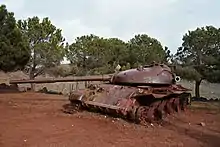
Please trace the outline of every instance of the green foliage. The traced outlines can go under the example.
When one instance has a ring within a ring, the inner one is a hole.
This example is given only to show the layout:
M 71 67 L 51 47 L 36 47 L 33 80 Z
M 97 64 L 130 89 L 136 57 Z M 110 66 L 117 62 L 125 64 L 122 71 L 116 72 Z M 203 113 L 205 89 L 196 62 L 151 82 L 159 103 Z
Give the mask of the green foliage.
M 63 58 L 65 52 L 64 51 L 64 38 L 62 37 L 61 30 L 56 28 L 47 17 L 45 18 L 41 21 L 40 20 L 36 15 L 35 17 L 29 18 L 26 20 L 19 20 L 18 22 L 18 26 L 20 29 L 23 35 L 26 39 L 28 43 L 30 51 L 31 51 L 31 58 L 28 64 L 28 68 L 30 72 L 30 78 L 32 79 L 43 72 L 46 68 L 55 66 L 60 64 L 60 62 Z
M 189 81 L 196 80 L 198 81 L 201 77 L 201 76 L 194 68 L 190 67 L 185 67 L 179 66 L 177 65 L 174 71 L 176 74 L 177 75 L 186 79 L 191 80 Z
M 114 70 L 112 67 L 113 65 L 118 64 L 126 65 L 125 57 L 126 53 L 126 45 L 123 41 L 116 38 L 111 38 L 107 39 L 101 38 L 92 34 L 91 35 L 87 35 L 79 37 L 78 37 L 74 43 L 68 46 L 67 57 L 71 62 L 73 64 L 77 65 L 80 69 L 85 71 L 81 73 L 88 74 L 103 74 L 113 72 Z
M 211 73 L 216 73 L 219 69 L 220 59 L 219 55 L 220 51 L 220 39 L 219 41 L 220 35 L 220 29 L 218 29 L 212 26 L 205 26 L 207 27 L 197 28 L 197 29 L 193 31 L 189 31 L 188 33 L 183 36 L 183 42 L 182 47 L 180 47 L 177 51 L 176 57 L 180 64 L 184 65 L 185 66 L 190 66 L 190 67 L 195 69 L 200 75 L 200 79 L 205 79 L 209 81 L 214 81 L 213 78 L 218 80 L 218 78 L 214 76 L 209 76 L 212 75 L 220 76 L 220 75 L 214 74 Z M 218 82 L 220 81 L 215 81 Z
M 62 77 L 70 76 L 74 74 L 75 73 L 71 73 L 73 72 L 73 67 L 71 67 L 67 65 L 60 65 L 46 69 L 46 72 L 51 75 L 57 77 L 61 76 Z
M 68 46 L 68 53 L 67 57 L 71 62 L 72 64 L 76 64 L 78 67 L 86 69 L 93 68 L 95 67 L 94 63 L 98 63 L 101 64 L 101 59 L 100 59 L 103 47 L 102 49 L 101 47 L 103 44 L 103 40 L 99 39 L 99 37 L 91 34 L 92 35 L 78 37 L 76 38 L 76 42 Z
M 108 38 L 110 39 L 105 39 L 106 41 L 105 52 L 104 50 L 105 54 L 104 55 L 107 62 L 105 62 L 111 65 L 111 66 L 115 66 L 116 67 L 119 63 L 121 66 L 125 66 L 129 61 L 129 54 L 127 46 L 127 45 L 128 44 L 123 41 L 117 38 Z
M 114 72 L 114 69 L 118 64 L 121 65 L 122 69 L 123 70 L 138 66 L 140 64 L 147 64 L 153 61 L 160 62 L 166 62 L 166 58 L 169 52 L 168 48 L 165 50 L 163 49 L 161 44 L 156 39 L 148 37 L 147 35 L 137 35 L 133 38 L 127 43 L 117 38 L 103 38 L 90 34 L 92 35 L 87 35 L 79 37 L 75 40 L 75 42 L 70 45 L 66 48 L 67 52 L 67 57 L 73 65 L 77 65 L 83 72 L 80 73 L 85 74 L 106 74 Z
M 149 37 L 148 35 L 144 34 L 135 35 L 134 38 L 133 38 L 129 41 L 130 49 L 131 55 L 130 53 L 130 58 L 137 63 L 144 64 L 149 64 L 153 61 L 158 62 L 166 62 L 166 52 L 163 48 L 161 44 L 157 39 Z
M 188 69 L 186 69 L 182 72 L 185 72 L 185 77 L 188 78 L 192 78 L 196 81 L 195 86 L 196 97 L 200 97 L 199 91 L 199 87 L 202 80 L 205 79 L 211 82 L 219 82 L 220 77 L 219 73 L 220 67 L 220 59 L 219 55 L 220 51 L 220 29 L 216 28 L 212 26 L 207 26 L 205 27 L 195 29 L 197 30 L 190 31 L 183 36 L 183 40 L 182 47 L 178 48 L 176 55 L 177 64 L 178 63 L 179 63 L 183 66 L 187 67 L 191 67 Z
M 164 49 L 165 53 L 165 60 L 164 58 L 165 63 L 172 63 L 174 59 L 174 55 L 172 54 L 171 53 L 171 52 L 167 46 L 166 45 Z
M 7 9 L 5 5 L 1 5 L 0 8 L 0 27 L 1 25 L 0 34 L 0 70 L 7 71 L 5 72 L 10 71 L 18 69 L 23 69 L 23 68 L 27 63 L 30 57 L 30 53 L 28 49 L 28 46 L 23 37 L 20 31 L 17 27 L 16 25 L 16 21 L 14 17 L 14 13 L 12 12 L 8 12 Z

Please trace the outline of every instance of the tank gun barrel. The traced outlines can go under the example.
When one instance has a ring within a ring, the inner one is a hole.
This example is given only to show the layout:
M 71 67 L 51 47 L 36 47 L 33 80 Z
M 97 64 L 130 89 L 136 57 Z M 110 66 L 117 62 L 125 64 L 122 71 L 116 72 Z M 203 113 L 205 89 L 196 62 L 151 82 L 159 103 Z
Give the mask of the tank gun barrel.
M 103 77 L 81 77 L 69 78 L 53 79 L 41 79 L 27 80 L 29 79 L 23 80 L 12 80 L 8 83 L 13 84 L 18 84 L 33 83 L 49 83 L 64 82 L 74 82 L 89 81 L 110 81 L 110 77 L 106 77 L 107 76 Z

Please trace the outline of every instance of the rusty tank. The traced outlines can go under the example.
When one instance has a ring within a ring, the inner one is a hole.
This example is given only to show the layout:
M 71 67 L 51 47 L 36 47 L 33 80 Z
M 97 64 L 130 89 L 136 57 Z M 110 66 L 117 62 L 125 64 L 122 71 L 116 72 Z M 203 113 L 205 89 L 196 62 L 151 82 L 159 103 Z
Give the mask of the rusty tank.
M 70 93 L 69 98 L 70 104 L 65 109 L 67 113 L 72 113 L 85 110 L 88 111 L 98 112 L 116 117 L 120 117 L 130 121 L 142 124 L 145 124 L 157 121 L 161 121 L 165 117 L 170 114 L 177 112 L 184 111 L 190 102 L 191 94 L 189 89 L 186 88 L 176 83 L 180 81 L 180 77 L 176 76 L 171 70 L 171 68 L 164 64 L 152 64 L 141 67 L 118 72 L 113 75 L 108 82 L 97 84 L 93 84 L 89 85 L 86 89 L 73 91 Z

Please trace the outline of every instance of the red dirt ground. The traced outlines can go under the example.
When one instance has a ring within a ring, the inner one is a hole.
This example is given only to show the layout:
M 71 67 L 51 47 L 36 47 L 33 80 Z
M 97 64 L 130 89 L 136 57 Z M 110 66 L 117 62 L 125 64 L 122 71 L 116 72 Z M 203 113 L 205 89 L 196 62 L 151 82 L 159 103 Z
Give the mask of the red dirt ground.
M 74 147 L 124 147 L 147 147 L 198 147 L 202 146 L 207 147 L 220 147 L 220 114 L 214 111 L 191 109 L 177 118 L 177 113 L 173 116 L 169 116 L 169 121 L 167 120 L 162 126 L 154 124 L 147 127 L 129 123 L 120 119 L 115 119 L 92 113 L 84 112 L 73 115 L 65 114 L 61 110 L 63 105 L 68 103 L 67 99 L 61 96 L 36 93 L 24 93 L 20 94 L 0 94 L 0 147 Z M 204 122 L 205 126 L 197 125 L 202 122 Z

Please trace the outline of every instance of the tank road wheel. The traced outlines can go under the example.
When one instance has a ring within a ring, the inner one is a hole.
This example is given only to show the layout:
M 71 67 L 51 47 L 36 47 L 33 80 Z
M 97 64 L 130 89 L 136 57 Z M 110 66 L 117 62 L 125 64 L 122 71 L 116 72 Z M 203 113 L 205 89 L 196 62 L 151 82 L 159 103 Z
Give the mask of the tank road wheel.
M 163 110 L 166 103 L 162 101 L 157 101 L 153 103 L 152 104 L 149 109 L 148 114 L 148 120 L 149 122 L 158 121 L 162 120 L 163 116 Z
M 180 98 L 175 98 L 173 102 L 173 106 L 175 111 L 178 112 L 180 112 Z
M 180 100 L 181 106 L 181 110 L 185 111 L 187 107 L 187 105 L 190 105 L 191 101 L 190 103 L 191 99 L 191 94 L 187 94 L 189 95 L 185 95 L 181 96 Z
M 153 106 L 152 105 L 149 109 L 149 110 L 147 114 L 147 118 L 148 122 L 152 123 L 155 119 L 156 120 L 155 118 L 157 117 L 155 115 L 157 107 Z
M 163 100 L 159 105 L 157 109 L 156 115 L 157 115 L 158 120 L 164 119 L 162 118 L 167 115 L 166 114 L 165 112 L 164 114 L 164 111 L 167 101 L 165 100 Z
M 186 107 L 186 103 L 184 98 L 180 98 L 180 108 L 183 112 L 184 111 Z
M 173 113 L 173 104 L 174 98 L 170 98 L 172 99 L 166 100 L 167 101 L 165 105 L 165 111 L 168 115 L 169 114 Z
M 153 104 L 149 107 L 145 106 L 141 106 L 139 110 L 138 109 L 138 113 L 141 117 L 139 118 L 144 118 L 144 122 L 147 123 L 145 122 L 151 123 L 155 121 L 159 121 L 162 120 L 162 119 L 164 115 L 164 108 L 166 104 L 166 101 L 159 101 L 152 103 Z M 144 108 L 144 112 L 145 113 L 140 114 L 141 111 L 142 113 Z M 143 114 L 145 115 L 143 116 L 140 115 L 144 115 Z
M 157 102 L 153 102 L 150 106 L 148 113 L 148 121 L 151 122 L 155 120 L 160 120 L 162 117 L 162 113 L 161 109 L 158 108 L 161 106 L 162 106 L 161 103 L 161 101 L 155 101 Z
M 158 120 L 161 118 L 159 117 L 158 116 L 158 108 L 159 102 L 157 102 L 153 103 L 150 107 L 146 106 L 140 106 L 137 111 L 136 116 L 137 114 L 137 119 L 140 124 L 145 125 L 148 123 L 152 123 L 153 121 Z
M 137 122 L 141 124 L 141 125 L 145 125 L 149 122 L 147 122 L 148 118 L 147 120 L 147 116 L 149 109 L 149 107 L 147 106 L 140 106 L 137 110 L 136 114 L 136 118 Z
M 128 112 L 127 117 L 129 120 L 136 122 L 137 121 L 136 118 L 136 114 L 139 107 L 137 106 L 132 106 Z

